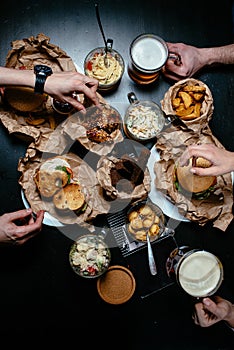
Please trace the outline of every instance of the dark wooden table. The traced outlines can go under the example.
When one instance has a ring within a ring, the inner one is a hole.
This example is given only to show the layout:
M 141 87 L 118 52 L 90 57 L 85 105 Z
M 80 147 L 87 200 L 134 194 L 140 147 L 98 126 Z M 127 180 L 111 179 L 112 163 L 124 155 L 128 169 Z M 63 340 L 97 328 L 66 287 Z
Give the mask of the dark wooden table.
M 71 346 L 81 347 L 81 341 L 85 343 L 87 348 L 119 346 L 124 349 L 154 349 L 163 350 L 180 349 L 225 350 L 233 349 L 233 333 L 222 323 L 206 329 L 195 326 L 191 318 L 192 310 L 191 298 L 183 293 L 177 285 L 173 284 L 145 298 L 141 298 L 137 292 L 128 303 L 118 306 L 112 306 L 103 302 L 98 295 L 95 282 L 77 278 L 69 266 L 68 254 L 72 241 L 55 227 L 44 225 L 41 234 L 20 248 L 1 248 L 0 261 L 0 342 L 7 338 L 9 345 L 17 340 L 18 347 L 30 345 L 32 350 L 38 345 L 56 347 L 60 344 L 67 349 Z M 209 10 L 204 9 L 202 2 L 192 1 L 139 1 L 105 0 L 98 3 L 106 36 L 114 40 L 113 48 L 120 51 L 127 65 L 129 43 L 140 33 L 152 32 L 171 42 L 183 42 L 202 47 L 228 44 L 233 42 L 232 11 L 232 1 L 224 0 L 220 3 L 206 2 Z M 104 45 L 96 20 L 94 2 L 85 0 L 52 2 L 23 0 L 19 3 L 9 0 L 0 4 L 0 62 L 3 66 L 12 41 L 43 33 L 50 37 L 51 43 L 58 45 L 81 67 L 86 54 L 95 47 Z M 234 253 L 234 223 L 230 224 L 225 233 L 208 225 L 203 228 L 191 222 L 180 222 L 176 228 L 175 238 L 178 244 L 204 248 L 218 255 L 224 264 L 224 280 L 222 294 L 234 300 Z M 196 76 L 210 87 L 214 100 L 214 111 L 210 126 L 214 134 L 227 149 L 234 151 L 234 125 L 233 121 L 234 101 L 233 97 L 234 85 L 234 71 L 233 66 L 205 70 Z M 2 126 L 0 130 L 1 134 L 0 168 L 1 190 L 1 213 L 17 210 L 23 207 L 18 180 L 17 166 L 19 157 L 24 155 L 27 145 L 12 135 Z M 127 93 L 133 90 L 140 99 L 154 100 L 159 103 L 172 83 L 161 77 L 154 86 L 143 88 L 136 86 L 129 78 L 126 70 L 118 90 L 105 96 L 106 100 L 120 109 L 128 103 Z M 112 249 L 112 264 L 127 264 L 117 247 Z

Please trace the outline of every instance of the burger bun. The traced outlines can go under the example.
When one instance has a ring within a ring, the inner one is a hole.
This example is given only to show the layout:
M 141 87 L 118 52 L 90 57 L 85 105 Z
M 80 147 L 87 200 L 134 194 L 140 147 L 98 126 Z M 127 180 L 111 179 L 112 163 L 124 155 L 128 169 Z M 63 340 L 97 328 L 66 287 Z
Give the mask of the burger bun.
M 200 157 L 198 157 L 194 159 L 190 158 L 189 160 L 189 164 L 185 166 L 177 166 L 176 171 L 176 173 L 177 179 L 181 187 L 185 190 L 192 193 L 197 193 L 202 192 L 206 190 L 216 182 L 216 176 L 201 176 L 191 173 L 190 169 L 193 166 L 199 167 L 206 168 L 211 166 L 211 164 L 207 159 Z
M 20 112 L 33 112 L 37 110 L 43 103 L 45 100 L 45 95 L 43 94 L 36 94 L 33 89 L 29 87 L 17 86 L 8 86 L 4 88 L 4 98 L 7 104 L 14 109 Z

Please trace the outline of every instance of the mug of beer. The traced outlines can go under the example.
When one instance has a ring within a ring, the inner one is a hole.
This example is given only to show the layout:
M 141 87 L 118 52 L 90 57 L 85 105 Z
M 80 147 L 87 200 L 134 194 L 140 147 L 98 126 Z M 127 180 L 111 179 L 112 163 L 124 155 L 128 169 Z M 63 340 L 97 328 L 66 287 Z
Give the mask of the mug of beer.
M 190 250 L 189 246 L 182 246 L 184 247 L 177 248 L 172 251 L 168 259 L 166 264 L 167 272 L 169 276 L 175 276 L 177 282 L 183 289 L 187 293 L 193 297 L 197 298 L 201 298 L 211 296 L 217 291 L 221 284 L 223 280 L 223 267 L 221 261 L 213 254 L 204 250 L 196 249 Z
M 168 57 L 168 49 L 166 44 L 164 40 L 158 36 L 151 34 L 141 34 L 134 39 L 131 43 L 129 52 L 130 60 L 128 66 L 128 72 L 129 76 L 135 83 L 143 85 L 150 84 L 154 82 L 158 79 L 160 72 L 166 61 Z

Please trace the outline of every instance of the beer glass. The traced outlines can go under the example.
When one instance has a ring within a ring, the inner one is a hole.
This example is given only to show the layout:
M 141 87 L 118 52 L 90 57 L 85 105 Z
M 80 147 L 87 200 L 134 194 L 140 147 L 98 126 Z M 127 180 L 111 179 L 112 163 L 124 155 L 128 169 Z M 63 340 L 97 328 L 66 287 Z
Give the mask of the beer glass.
M 134 39 L 131 44 L 129 52 L 130 56 L 130 60 L 128 66 L 128 72 L 129 76 L 135 83 L 143 85 L 150 84 L 154 82 L 158 79 L 160 72 L 166 61 L 168 57 L 168 49 L 166 44 L 164 40 L 158 36 L 151 34 L 141 34 Z
M 193 297 L 197 298 L 201 298 L 211 296 L 217 291 L 221 284 L 223 280 L 223 267 L 221 262 L 218 257 L 211 253 L 207 251 L 199 249 L 191 249 L 187 246 L 182 246 L 184 247 L 177 248 L 172 251 L 166 263 L 167 272 L 170 277 L 174 276 L 177 282 L 183 289 L 187 293 Z

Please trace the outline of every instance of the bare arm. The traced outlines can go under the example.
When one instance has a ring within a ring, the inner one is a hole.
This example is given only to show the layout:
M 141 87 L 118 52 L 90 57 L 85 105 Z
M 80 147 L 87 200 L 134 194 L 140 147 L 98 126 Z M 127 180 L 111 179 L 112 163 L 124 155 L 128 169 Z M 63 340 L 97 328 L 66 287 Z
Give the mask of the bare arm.
M 214 64 L 234 64 L 234 44 L 227 45 L 218 47 L 204 48 L 200 48 L 182 43 L 171 43 L 167 42 L 169 52 L 174 54 L 179 57 L 179 60 L 171 59 L 170 54 L 163 71 L 165 76 L 174 80 L 178 80 L 187 78 L 191 77 L 205 66 L 210 66 Z
M 82 93 L 86 95 L 95 105 L 99 105 L 99 101 L 97 93 L 98 81 L 83 74 L 76 72 L 56 72 L 49 76 L 46 80 L 44 89 L 46 93 L 55 98 L 64 102 L 64 101 L 70 103 L 74 107 L 79 110 L 85 110 L 84 106 L 78 101 L 72 97 L 73 92 Z M 35 73 L 31 70 L 27 70 L 13 69 L 4 67 L 0 67 L 0 86 L 15 85 L 27 86 L 34 88 L 35 82 Z

